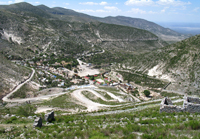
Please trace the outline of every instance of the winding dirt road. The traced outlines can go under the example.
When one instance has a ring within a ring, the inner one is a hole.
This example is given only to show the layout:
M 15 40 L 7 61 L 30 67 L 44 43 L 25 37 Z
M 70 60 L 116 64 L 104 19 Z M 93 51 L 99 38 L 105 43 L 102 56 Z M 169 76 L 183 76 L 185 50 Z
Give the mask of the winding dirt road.
M 72 96 L 75 98 L 85 106 L 87 107 L 87 111 L 94 111 L 99 109 L 103 107 L 113 107 L 122 106 L 120 105 L 107 105 L 94 102 L 87 98 L 81 93 L 84 91 L 88 91 L 92 93 L 96 96 L 100 98 L 105 101 L 109 102 L 110 101 L 105 98 L 100 94 L 94 90 L 90 89 L 78 89 L 80 90 L 76 90 L 72 92 Z M 107 92 L 109 96 L 110 95 L 113 99 L 117 99 L 120 102 L 124 102 L 124 100 L 118 97 L 111 93 Z
M 18 90 L 25 84 L 30 81 L 33 77 L 35 73 L 35 71 L 32 67 L 32 73 L 30 77 L 24 82 L 18 85 L 17 86 L 16 88 L 4 97 L 1 99 L 5 102 L 13 102 L 13 100 L 9 99 L 10 96 Z

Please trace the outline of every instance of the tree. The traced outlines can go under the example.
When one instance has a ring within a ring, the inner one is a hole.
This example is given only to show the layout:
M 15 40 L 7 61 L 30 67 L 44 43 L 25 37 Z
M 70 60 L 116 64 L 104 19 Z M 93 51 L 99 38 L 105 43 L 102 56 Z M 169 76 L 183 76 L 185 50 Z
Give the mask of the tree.
M 147 98 L 150 94 L 150 91 L 148 90 L 144 90 L 144 92 L 143 92 Z
M 77 69 L 74 69 L 74 72 L 77 73 L 78 73 Z
M 94 76 L 92 76 L 91 75 L 90 80 L 94 80 Z

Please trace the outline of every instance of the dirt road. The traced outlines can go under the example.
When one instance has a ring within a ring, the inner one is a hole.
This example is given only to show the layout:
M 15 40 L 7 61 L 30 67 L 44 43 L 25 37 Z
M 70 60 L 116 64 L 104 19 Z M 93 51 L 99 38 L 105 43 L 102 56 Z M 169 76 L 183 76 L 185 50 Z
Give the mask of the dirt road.
M 10 96 L 18 90 L 25 84 L 30 81 L 33 77 L 35 73 L 35 71 L 32 67 L 32 73 L 30 77 L 24 82 L 18 85 L 17 86 L 16 88 L 4 97 L 1 99 L 5 102 L 11 102 L 13 101 L 9 99 Z

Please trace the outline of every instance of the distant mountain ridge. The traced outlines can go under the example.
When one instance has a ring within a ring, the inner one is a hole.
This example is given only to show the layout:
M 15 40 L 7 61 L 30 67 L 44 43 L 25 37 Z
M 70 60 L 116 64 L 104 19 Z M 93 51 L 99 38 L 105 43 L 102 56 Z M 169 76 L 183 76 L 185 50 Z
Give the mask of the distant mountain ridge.
M 160 44 L 159 38 L 154 34 L 144 30 L 126 26 L 109 24 L 102 23 L 92 19 L 90 20 L 95 22 L 89 22 L 89 18 L 90 16 L 83 14 L 78 13 L 71 10 L 60 8 L 49 8 L 43 5 L 38 6 L 34 6 L 28 3 L 18 3 L 13 5 L 0 6 L 0 20 L 2 21 L 0 35 L 1 33 L 1 38 L 8 41 L 16 44 L 21 45 L 28 49 L 30 53 L 36 51 L 49 50 L 49 52 L 58 51 L 60 47 L 64 48 L 70 44 L 73 46 L 65 53 L 71 53 L 75 47 L 75 45 L 77 49 L 80 45 L 84 47 L 85 51 L 89 50 L 92 44 L 109 49 L 125 49 L 122 51 L 136 50 L 140 49 L 141 50 L 155 49 L 161 47 L 167 43 Z M 79 51 L 75 51 L 75 53 L 81 53 Z M 65 45 L 67 41 L 68 45 Z M 86 22 L 82 20 L 87 20 Z
M 59 7 L 50 8 L 44 5 L 34 6 L 28 3 L 16 3 L 18 4 L 7 5 L 9 6 L 2 5 L 1 4 L 0 9 L 4 9 L 12 11 L 14 10 L 20 12 L 24 10 L 29 11 L 30 13 L 39 15 L 45 17 L 49 18 L 52 16 L 60 20 L 63 20 L 71 22 L 81 22 L 86 23 L 91 22 L 95 22 L 97 21 L 105 23 L 112 24 L 127 26 L 146 30 L 151 32 L 155 34 L 160 38 L 166 41 L 170 42 L 174 42 L 182 40 L 186 38 L 187 37 L 168 28 L 165 28 L 157 24 L 143 19 L 120 16 L 113 17 L 109 16 L 104 18 L 96 17 L 81 13 L 77 12 L 73 10 L 63 8 Z
M 166 41 L 170 41 L 174 42 L 175 41 L 179 41 L 184 39 L 188 37 L 182 34 L 172 30 L 168 28 L 165 28 L 153 22 L 148 21 L 144 19 L 127 17 L 123 16 L 118 16 L 114 17 L 110 16 L 104 18 L 96 17 L 81 13 L 71 10 L 63 8 L 58 7 L 52 8 L 47 7 L 43 5 L 42 5 L 37 6 L 37 7 L 50 13 L 55 15 L 60 16 L 62 15 L 63 16 L 58 18 L 61 19 L 71 21 L 91 22 L 97 21 L 110 24 L 114 24 L 119 25 L 128 26 L 132 27 L 146 30 L 151 32 L 155 34 L 160 38 L 161 38 Z M 68 17 L 70 18 L 67 18 Z

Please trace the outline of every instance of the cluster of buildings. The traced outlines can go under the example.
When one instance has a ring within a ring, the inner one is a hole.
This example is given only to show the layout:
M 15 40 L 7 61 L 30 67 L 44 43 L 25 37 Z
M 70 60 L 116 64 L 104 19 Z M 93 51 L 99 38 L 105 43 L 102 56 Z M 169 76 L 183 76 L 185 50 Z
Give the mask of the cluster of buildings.
M 112 73 L 115 77 L 113 81 L 110 76 L 107 76 L 109 72 L 102 73 L 105 75 L 103 77 L 102 74 L 97 74 L 92 77 L 94 78 L 91 78 L 91 76 L 78 77 L 77 73 L 74 72 L 74 70 L 70 70 L 66 68 L 64 68 L 63 65 L 70 64 L 72 64 L 68 62 L 68 63 L 64 61 L 60 63 L 55 62 L 54 65 L 59 65 L 63 67 L 59 67 L 56 68 L 52 66 L 47 65 L 43 65 L 41 61 L 37 61 L 35 64 L 33 61 L 28 61 L 28 64 L 31 66 L 36 66 L 37 69 L 39 69 L 38 72 L 39 75 L 41 75 L 39 79 L 44 84 L 49 82 L 49 77 L 52 81 L 52 83 L 54 82 L 58 82 L 58 85 L 56 86 L 60 87 L 64 86 L 65 83 L 64 80 L 56 78 L 58 77 L 56 76 L 60 76 L 67 79 L 71 79 L 71 83 L 72 82 L 75 84 L 80 84 L 82 83 L 95 85 L 100 86 L 113 86 L 117 87 L 125 92 L 129 93 L 130 92 L 134 90 L 134 87 L 131 85 L 126 83 L 119 83 L 124 80 L 123 79 L 122 75 L 121 75 L 116 72 L 112 72 Z M 19 65 L 25 66 L 26 65 L 27 67 L 26 61 L 15 60 L 14 62 Z M 90 63 L 89 63 L 85 66 L 93 68 L 92 67 L 92 64 Z M 80 64 L 77 68 L 81 71 L 81 69 Z

